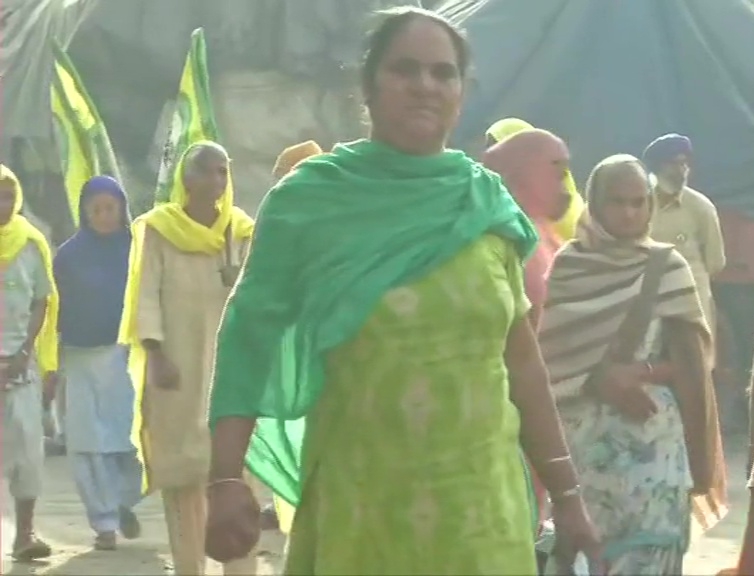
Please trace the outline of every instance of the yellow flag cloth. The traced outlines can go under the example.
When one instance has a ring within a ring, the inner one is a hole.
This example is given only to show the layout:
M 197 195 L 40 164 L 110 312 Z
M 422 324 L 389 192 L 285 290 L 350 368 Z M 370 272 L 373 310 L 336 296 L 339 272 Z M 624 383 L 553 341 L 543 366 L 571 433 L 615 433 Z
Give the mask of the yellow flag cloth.
M 138 337 L 136 317 L 141 279 L 143 247 L 146 228 L 151 227 L 179 250 L 184 252 L 216 254 L 225 248 L 225 232 L 229 226 L 231 239 L 249 239 L 253 232 L 254 222 L 245 212 L 233 205 L 234 196 L 232 180 L 229 175 L 226 189 L 219 199 L 217 207 L 219 215 L 212 227 L 203 226 L 188 216 L 184 209 L 188 198 L 182 177 L 185 160 L 189 152 L 198 146 L 205 145 L 209 141 L 199 141 L 186 148 L 177 165 L 169 202 L 160 205 L 136 219 L 132 226 L 132 242 L 129 260 L 129 271 L 124 300 L 124 307 L 119 334 L 119 342 L 130 347 L 129 370 L 135 390 L 135 408 L 131 439 L 144 466 L 145 472 L 142 488 L 145 493 L 149 491 L 148 472 L 148 455 L 143 442 L 141 413 L 146 371 L 146 354 Z
M 106 127 L 71 60 L 58 43 L 53 41 L 52 47 L 54 59 L 50 98 L 55 141 L 60 161 L 61 171 L 67 194 L 71 216 L 75 226 L 79 227 L 79 200 L 84 184 L 94 176 L 107 174 L 114 177 L 119 183 L 123 181 Z
M 561 219 L 553 224 L 555 232 L 561 240 L 566 241 L 571 240 L 575 235 L 578 222 L 584 210 L 585 203 L 578 191 L 572 174 L 569 170 L 565 177 L 564 185 L 570 197 L 570 203 L 568 209 Z M 532 125 L 524 120 L 516 118 L 508 118 L 495 122 L 485 133 L 498 143 L 520 132 L 533 129 Z
M 17 177 L 7 166 L 0 164 L 0 181 L 13 183 L 16 193 L 15 202 L 11 219 L 6 225 L 0 227 L 0 264 L 6 265 L 14 260 L 29 241 L 34 243 L 40 252 L 51 287 L 51 292 L 48 298 L 44 321 L 35 343 L 37 360 L 40 370 L 44 374 L 58 370 L 58 353 L 57 322 L 59 306 L 59 299 L 53 275 L 52 254 L 45 236 L 24 217 L 20 215 L 23 204 L 23 190 Z

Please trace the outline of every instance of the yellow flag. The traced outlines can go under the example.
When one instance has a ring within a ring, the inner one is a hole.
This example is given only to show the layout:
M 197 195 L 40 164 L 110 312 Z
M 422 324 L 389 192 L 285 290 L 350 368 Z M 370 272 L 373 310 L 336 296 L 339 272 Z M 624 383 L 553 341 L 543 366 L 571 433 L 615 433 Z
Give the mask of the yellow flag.
M 87 92 L 69 57 L 57 43 L 53 43 L 54 63 L 54 71 L 51 86 L 51 104 L 55 139 L 59 155 L 70 211 L 74 224 L 78 227 L 78 213 L 79 197 L 84 183 L 92 177 L 98 175 L 110 175 L 122 182 L 113 150 L 106 128 Z
M 219 135 L 212 104 L 207 64 L 206 43 L 203 29 L 199 28 L 192 33 L 190 47 L 181 79 L 172 120 L 160 167 L 155 195 L 155 204 L 168 201 L 175 177 L 175 166 L 183 153 L 192 143 L 203 140 L 219 141 Z

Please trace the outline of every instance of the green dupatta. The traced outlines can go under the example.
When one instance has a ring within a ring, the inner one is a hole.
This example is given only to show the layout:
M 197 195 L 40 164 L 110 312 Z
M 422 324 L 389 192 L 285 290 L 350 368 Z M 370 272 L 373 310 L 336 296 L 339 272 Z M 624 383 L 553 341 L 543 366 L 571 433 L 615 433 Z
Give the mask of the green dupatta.
M 522 259 L 529 256 L 537 243 L 536 231 L 501 183 L 501 179 L 459 151 L 450 150 L 431 157 L 408 156 L 376 142 L 364 140 L 336 146 L 332 153 L 308 160 L 271 190 L 260 207 L 250 253 L 240 281 L 228 302 L 220 329 L 210 409 L 210 427 L 223 417 L 257 418 L 257 424 L 246 461 L 251 470 L 281 498 L 297 506 L 301 491 L 299 471 L 306 415 L 318 400 L 325 382 L 324 355 L 355 335 L 385 291 L 423 277 L 487 232 L 511 239 Z

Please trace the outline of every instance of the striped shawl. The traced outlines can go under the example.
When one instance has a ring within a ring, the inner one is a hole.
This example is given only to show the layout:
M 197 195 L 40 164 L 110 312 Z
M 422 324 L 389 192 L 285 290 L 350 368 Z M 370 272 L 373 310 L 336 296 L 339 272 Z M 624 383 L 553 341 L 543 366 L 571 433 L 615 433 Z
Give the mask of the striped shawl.
M 576 240 L 568 244 L 556 255 L 549 279 L 549 292 L 542 319 L 540 341 L 543 356 L 549 371 L 555 397 L 558 401 L 578 396 L 593 370 L 602 362 L 635 298 L 639 294 L 650 252 L 653 247 L 666 246 L 646 239 L 635 246 L 601 252 L 589 250 Z M 697 486 L 705 487 L 693 494 L 693 518 L 703 531 L 715 525 L 727 512 L 727 485 L 715 395 L 711 379 L 711 370 L 704 374 L 684 374 L 681 366 L 679 377 L 683 380 L 672 385 L 680 404 L 691 468 Z M 671 250 L 656 296 L 653 318 L 679 319 L 700 327 L 699 335 L 704 341 L 702 347 L 711 348 L 711 339 L 689 266 L 677 251 Z M 696 366 L 710 364 L 704 356 Z
M 604 358 L 641 287 L 650 250 L 664 245 L 648 241 L 617 254 L 613 251 L 604 252 L 588 250 L 578 241 L 571 241 L 556 256 L 549 276 L 548 296 L 544 309 L 539 339 L 556 399 L 577 396 L 592 372 Z M 653 317 L 682 319 L 701 326 L 709 334 L 688 262 L 676 251 L 672 249 L 659 285 Z

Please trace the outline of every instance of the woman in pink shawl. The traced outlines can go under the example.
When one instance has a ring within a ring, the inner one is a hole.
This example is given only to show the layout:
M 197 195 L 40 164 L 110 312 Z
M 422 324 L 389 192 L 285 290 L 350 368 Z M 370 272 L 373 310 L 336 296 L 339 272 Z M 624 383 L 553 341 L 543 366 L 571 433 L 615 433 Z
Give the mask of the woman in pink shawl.
M 564 184 L 564 176 L 569 170 L 569 150 L 562 140 L 548 131 L 537 129 L 530 129 L 518 133 L 489 148 L 483 157 L 485 166 L 501 175 L 507 187 L 518 203 L 535 224 L 541 237 L 537 250 L 526 266 L 526 291 L 532 306 L 532 324 L 537 328 L 546 294 L 547 272 L 555 254 L 562 244 L 552 224 L 560 219 L 569 207 L 569 196 Z
M 532 305 L 530 314 L 532 325 L 537 328 L 546 296 L 547 278 L 548 271 L 555 254 L 562 244 L 552 225 L 563 216 L 569 207 L 569 195 L 564 184 L 564 177 L 569 168 L 569 150 L 562 140 L 549 132 L 538 129 L 530 129 L 518 133 L 489 148 L 484 156 L 484 163 L 487 168 L 501 175 L 506 186 L 520 206 L 536 225 L 540 238 L 537 250 L 527 263 L 525 271 L 525 290 Z M 546 490 L 529 465 L 539 510 L 540 527 L 545 518 Z

